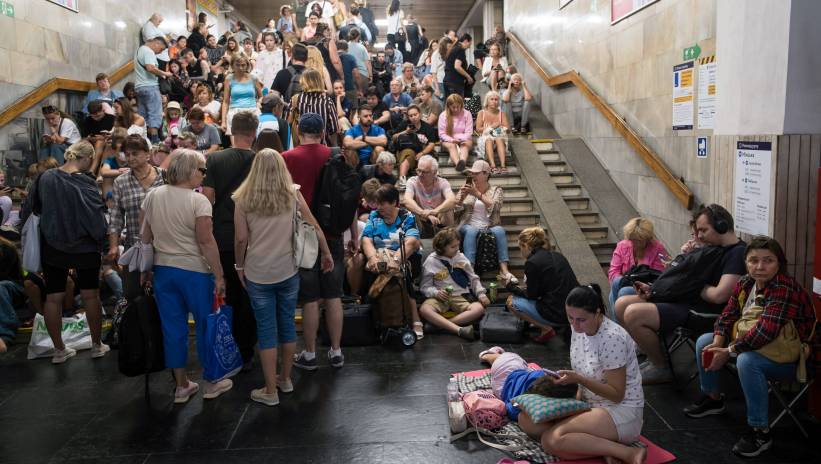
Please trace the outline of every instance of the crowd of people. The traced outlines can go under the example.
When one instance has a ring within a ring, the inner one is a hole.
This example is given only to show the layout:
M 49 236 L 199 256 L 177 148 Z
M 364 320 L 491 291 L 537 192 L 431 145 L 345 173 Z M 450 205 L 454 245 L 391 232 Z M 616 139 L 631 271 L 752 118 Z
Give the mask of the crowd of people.
M 608 272 L 611 290 L 604 300 L 598 286 L 581 286 L 568 260 L 552 247 L 545 229 L 530 226 L 517 236 L 524 263 L 523 283 L 511 272 L 506 231 L 501 220 L 505 192 L 488 179 L 507 172 L 508 136 L 529 132 L 532 93 L 506 57 L 504 30 L 476 48 L 469 33 L 428 40 L 425 29 L 394 0 L 387 6 L 387 45 L 374 52 L 377 33 L 371 10 L 362 3 L 327 0 L 285 5 L 254 38 L 242 22 L 215 38 L 203 16 L 190 35 L 172 38 L 159 30 L 163 17 L 155 13 L 143 27 L 135 58 L 135 79 L 119 93 L 102 73 L 83 104 L 84 119 L 77 123 L 51 104 L 41 109 L 47 125 L 20 212 L 20 225 L 33 213 L 40 217 L 42 272 L 21 273 L 19 252 L 13 243 L 0 238 L 0 351 L 4 351 L 19 324 L 13 309 L 26 300 L 42 315 L 56 351 L 51 362 L 62 364 L 77 353 L 61 340 L 61 317 L 78 291 L 91 331 L 93 359 L 110 351 L 102 341 L 101 284 L 129 301 L 151 286 L 161 316 L 166 368 L 174 370 L 176 403 L 186 403 L 201 387 L 188 377 L 188 313 L 194 316 L 198 360 L 206 368 L 204 320 L 218 297 L 233 307 L 233 333 L 246 371 L 253 369 L 256 350 L 265 385 L 249 393 L 252 400 L 271 406 L 279 404 L 279 393 L 292 393 L 291 369 L 316 370 L 320 364 L 317 343 L 321 306 L 330 341 L 326 363 L 342 368 L 343 295 L 365 298 L 386 259 L 406 264 L 419 290 L 410 301 L 410 325 L 419 340 L 433 327 L 474 341 L 474 326 L 493 302 L 476 269 L 481 235 L 494 237 L 497 255 L 498 281 L 509 293 L 506 310 L 540 330 L 533 340 L 543 344 L 561 332 L 570 333 L 571 369 L 542 382 L 578 386 L 578 396 L 594 406 L 588 412 L 552 424 L 535 424 L 526 414 L 518 416 L 522 429 L 539 440 L 547 451 L 566 458 L 598 454 L 628 462 L 643 462 L 643 453 L 625 446 L 638 437 L 642 427 L 643 385 L 673 380 L 659 337 L 687 324 L 691 311 L 719 315 L 713 331 L 698 338 L 697 362 L 703 397 L 684 411 L 690 418 L 724 412 L 716 373 L 732 359 L 737 366 L 752 429 L 733 448 L 739 454 L 752 457 L 769 447 L 766 379 L 793 378 L 801 369 L 799 358 L 771 357 L 762 349 L 781 340 L 782 329 L 790 325 L 801 343 L 812 338 L 815 317 L 805 290 L 788 274 L 782 247 L 772 238 L 757 237 L 748 244 L 738 238 L 729 212 L 717 204 L 698 209 L 691 223 L 693 234 L 676 259 L 700 253 L 706 273 L 695 292 L 674 300 L 659 300 L 651 279 L 636 279 L 637 269 L 663 274 L 672 260 L 646 217 L 626 223 Z M 347 231 L 331 230 L 316 218 L 322 168 L 338 155 L 357 172 L 363 186 Z M 316 230 L 319 251 L 314 265 L 301 268 L 295 260 L 293 239 L 297 215 Z M 513 371 L 529 369 L 522 359 L 495 346 L 479 357 L 493 367 L 497 397 Z M 154 266 L 149 272 L 118 270 L 117 260 L 127 249 L 153 246 Z M 436 147 L 467 180 L 456 191 L 440 173 Z M 204 378 L 203 398 L 214 399 L 233 388 L 229 378 Z M 486 86 L 483 104 L 473 112 L 475 78 Z M 296 306 L 302 307 L 303 349 L 297 353 Z M 518 391 L 525 391 L 540 376 L 527 373 Z M 0 202 L 6 222 L 12 204 Z M 423 239 L 432 239 L 432 250 L 422 250 Z M 702 354 L 711 352 L 711 362 L 702 364 Z

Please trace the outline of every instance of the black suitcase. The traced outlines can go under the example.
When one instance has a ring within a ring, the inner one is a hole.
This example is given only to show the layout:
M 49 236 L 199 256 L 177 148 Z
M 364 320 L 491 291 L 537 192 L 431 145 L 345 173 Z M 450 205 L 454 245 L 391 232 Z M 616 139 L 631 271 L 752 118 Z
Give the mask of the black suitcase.
M 522 343 L 526 323 L 505 309 L 503 305 L 490 305 L 480 323 L 480 337 L 483 342 L 490 343 Z
M 341 340 L 341 347 L 374 345 L 378 344 L 378 338 L 374 325 L 370 305 L 366 304 L 358 304 L 352 303 L 343 305 L 343 330 Z M 330 340 L 325 320 L 324 312 L 320 322 L 320 341 L 325 345 L 330 346 Z

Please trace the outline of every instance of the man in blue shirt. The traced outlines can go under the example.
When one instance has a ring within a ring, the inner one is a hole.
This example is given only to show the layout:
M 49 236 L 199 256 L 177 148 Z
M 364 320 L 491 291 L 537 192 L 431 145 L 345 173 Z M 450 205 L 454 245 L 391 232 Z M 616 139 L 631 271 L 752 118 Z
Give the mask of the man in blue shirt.
M 349 46 L 347 41 L 342 40 L 338 40 L 336 44 L 343 70 L 344 84 L 345 93 L 352 109 L 357 110 L 359 101 L 359 93 L 357 89 L 357 83 L 360 78 L 360 74 L 356 60 L 353 56 L 348 53 Z
M 359 157 L 359 165 L 370 164 L 374 164 L 377 157 L 383 151 L 387 145 L 387 136 L 384 130 L 373 123 L 373 110 L 371 106 L 367 105 L 363 105 L 358 108 L 359 123 L 346 131 L 343 141 L 343 147 L 356 149 Z
M 408 107 L 412 104 L 413 100 L 410 95 L 402 91 L 404 86 L 400 79 L 395 79 L 390 82 L 390 92 L 384 95 L 382 100 L 383 104 L 387 107 L 390 113 L 390 122 L 392 131 L 396 129 L 402 122 L 405 118 L 405 114 Z
M 110 89 L 111 87 L 108 74 L 100 73 L 95 78 L 97 88 L 89 91 L 83 102 L 82 110 L 85 115 L 89 115 L 88 104 L 93 101 L 100 101 L 104 103 L 103 109 L 106 114 L 114 114 L 113 102 L 119 98 L 123 97 L 123 93 L 117 90 Z

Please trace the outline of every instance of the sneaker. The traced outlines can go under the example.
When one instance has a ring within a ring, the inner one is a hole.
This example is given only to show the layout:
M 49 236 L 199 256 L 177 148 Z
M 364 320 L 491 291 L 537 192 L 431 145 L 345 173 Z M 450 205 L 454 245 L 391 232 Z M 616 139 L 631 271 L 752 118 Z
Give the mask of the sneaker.
M 642 371 L 641 369 L 642 383 L 644 385 L 651 385 L 671 382 L 673 378 L 672 373 L 668 367 L 657 367 L 651 363 L 648 363 Z
M 65 362 L 70 358 L 76 355 L 76 351 L 72 348 L 66 346 L 63 350 L 55 350 L 51 360 L 52 364 L 61 364 Z
M 284 393 L 289 393 L 293 392 L 294 388 L 292 382 L 290 378 L 282 380 L 277 379 L 277 388 Z
M 233 385 L 232 379 L 223 379 L 215 383 L 207 382 L 203 396 L 204 399 L 214 399 L 231 389 Z
M 197 383 L 189 381 L 188 386 L 183 388 L 176 387 L 174 397 L 174 404 L 183 404 L 188 402 L 191 397 L 197 393 L 199 389 L 199 385 Z
M 110 347 L 107 344 L 101 343 L 92 345 L 91 352 L 91 358 L 100 358 L 110 351 Z
M 268 406 L 275 406 L 279 404 L 278 392 L 270 393 L 266 393 L 265 387 L 261 388 L 252 390 L 250 397 L 254 401 L 264 404 Z
M 316 357 L 310 360 L 306 359 L 304 350 L 297 355 L 294 356 L 294 366 L 304 370 L 313 371 L 317 369 L 317 361 Z
M 465 161 L 460 159 L 457 163 L 455 168 L 457 172 L 462 173 L 465 169 L 465 165 L 466 165 Z
M 755 457 L 767 450 L 772 446 L 772 439 L 769 430 L 765 431 L 760 429 L 752 428 L 731 448 L 734 454 L 745 457 Z
M 399 189 L 403 189 L 406 187 L 407 181 L 407 180 L 406 176 L 401 176 L 398 181 L 397 184 L 397 188 Z
M 333 351 L 329 350 L 327 354 L 328 360 L 332 367 L 339 368 L 343 367 L 344 363 L 344 355 L 340 353 L 339 355 L 333 355 Z
M 716 400 L 707 395 L 702 395 L 697 401 L 683 409 L 685 415 L 692 418 L 699 418 L 711 415 L 717 415 L 725 412 L 724 397 L 722 394 L 720 399 Z
M 474 329 L 472 325 L 468 325 L 470 326 L 460 327 L 457 332 L 458 336 L 470 341 L 474 341 Z

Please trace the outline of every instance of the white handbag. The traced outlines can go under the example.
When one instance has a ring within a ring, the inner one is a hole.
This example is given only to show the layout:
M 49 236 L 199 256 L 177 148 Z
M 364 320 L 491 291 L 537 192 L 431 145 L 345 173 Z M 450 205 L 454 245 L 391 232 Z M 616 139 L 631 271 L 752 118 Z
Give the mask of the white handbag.
M 40 223 L 40 217 L 32 212 L 27 219 L 21 231 L 22 251 L 22 268 L 28 272 L 37 273 L 41 271 L 41 262 Z
M 316 262 L 319 251 L 319 241 L 315 227 L 309 223 L 303 220 L 302 216 L 299 210 L 299 196 L 295 202 L 293 218 L 293 249 L 296 265 L 302 269 L 312 269 Z
M 142 272 L 152 271 L 154 258 L 154 249 L 152 244 L 147 244 L 139 241 L 124 252 L 118 261 L 118 264 L 122 266 L 127 266 L 128 272 L 133 272 L 137 271 Z

